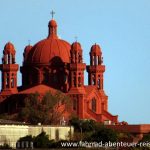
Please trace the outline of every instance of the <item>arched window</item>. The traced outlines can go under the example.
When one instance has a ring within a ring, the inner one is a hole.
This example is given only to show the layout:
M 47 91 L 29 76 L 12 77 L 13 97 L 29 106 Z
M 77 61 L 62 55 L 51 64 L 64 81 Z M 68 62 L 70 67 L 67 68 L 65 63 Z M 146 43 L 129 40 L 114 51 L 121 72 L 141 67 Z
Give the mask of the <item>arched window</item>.
M 12 64 L 15 64 L 15 58 L 13 54 L 12 55 Z
M 94 65 L 94 56 L 92 56 L 92 65 Z
M 95 75 L 93 73 L 92 78 L 92 85 L 95 85 Z
M 43 78 L 42 83 L 47 84 L 48 84 L 49 80 L 49 69 L 48 71 L 45 67 L 43 70 Z M 54 82 L 57 82 L 55 81 L 56 79 L 55 78 L 56 78 L 54 74 L 54 78 L 55 77 L 54 79 L 53 77 Z
M 6 64 L 9 64 L 8 59 L 9 57 L 7 53 L 6 58 Z
M 97 82 L 98 85 L 98 89 L 100 89 L 100 80 L 99 78 Z
M 9 73 L 7 73 L 6 76 L 6 88 L 9 88 Z
M 75 53 L 73 52 L 71 52 L 71 63 L 75 63 Z
M 67 83 L 67 74 L 64 74 L 64 83 Z
M 53 79 L 54 83 L 58 83 L 58 78 L 56 72 L 53 76 Z
M 14 74 L 12 74 L 11 83 L 11 88 L 14 88 Z
M 102 57 L 98 56 L 98 64 L 101 65 L 101 58 Z
M 96 112 L 96 99 L 94 97 L 91 102 L 91 108 L 93 112 Z
M 81 77 L 78 77 L 78 87 L 81 87 Z
M 74 77 L 73 80 L 74 87 L 76 87 L 76 77 Z
M 9 53 L 10 57 L 9 63 L 12 64 L 12 54 L 10 54 Z
M 97 56 L 94 56 L 94 65 L 97 65 Z
M 80 72 L 78 75 L 78 87 L 81 87 L 82 83 L 81 74 Z
M 73 110 L 76 111 L 77 109 L 77 99 L 73 99 Z
M 78 53 L 78 63 L 81 63 L 82 61 L 82 54 Z
M 99 65 L 99 56 L 97 56 L 97 65 Z

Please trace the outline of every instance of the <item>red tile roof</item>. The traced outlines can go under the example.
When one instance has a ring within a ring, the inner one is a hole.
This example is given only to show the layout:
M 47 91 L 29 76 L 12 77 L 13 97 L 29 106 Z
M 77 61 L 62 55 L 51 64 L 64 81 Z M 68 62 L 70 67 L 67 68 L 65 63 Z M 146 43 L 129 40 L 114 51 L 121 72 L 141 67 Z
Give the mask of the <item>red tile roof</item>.
M 17 94 L 29 94 L 39 92 L 37 93 L 44 94 L 49 91 L 53 93 L 57 91 L 57 90 L 48 86 L 41 84 L 42 85 L 38 85 L 28 89 L 22 91 Z

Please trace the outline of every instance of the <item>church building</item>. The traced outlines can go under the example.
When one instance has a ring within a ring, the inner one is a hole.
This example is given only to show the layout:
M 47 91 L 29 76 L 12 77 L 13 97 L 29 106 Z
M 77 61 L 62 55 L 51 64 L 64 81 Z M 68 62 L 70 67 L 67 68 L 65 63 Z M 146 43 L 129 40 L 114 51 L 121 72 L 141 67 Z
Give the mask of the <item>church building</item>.
M 83 50 L 81 44 L 77 41 L 71 44 L 66 41 L 59 38 L 57 34 L 57 22 L 52 18 L 48 25 L 49 32 L 46 38 L 38 42 L 34 45 L 29 45 L 25 47 L 23 54 L 23 63 L 21 67 L 16 63 L 15 56 L 17 51 L 12 43 L 8 42 L 4 47 L 2 59 L 2 64 L 0 64 L 0 68 L 2 75 L 1 79 L 2 87 L 0 94 L 0 113 L 12 113 L 15 111 L 19 111 L 22 101 L 21 96 L 31 94 L 36 92 L 43 93 L 47 91 L 59 90 L 65 94 L 70 96 L 71 102 L 71 110 L 70 114 L 74 113 L 81 119 L 92 119 L 98 122 L 111 121 L 113 124 L 118 123 L 118 116 L 115 116 L 108 112 L 108 97 L 105 93 L 103 85 L 104 83 L 104 79 L 105 65 L 103 64 L 103 60 L 101 47 L 97 44 L 92 45 L 89 54 L 90 61 L 88 66 L 83 62 Z M 17 74 L 20 69 L 22 76 L 22 85 L 17 87 Z M 88 73 L 88 85 L 84 85 L 84 73 L 86 70 Z M 17 102 L 15 102 L 17 98 Z

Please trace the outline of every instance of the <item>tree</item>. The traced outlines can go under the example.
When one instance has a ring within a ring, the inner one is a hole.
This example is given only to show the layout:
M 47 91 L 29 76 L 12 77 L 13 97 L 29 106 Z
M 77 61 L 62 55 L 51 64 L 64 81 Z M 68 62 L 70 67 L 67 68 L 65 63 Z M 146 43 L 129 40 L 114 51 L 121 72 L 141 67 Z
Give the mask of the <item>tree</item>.
M 46 136 L 46 134 L 43 130 L 40 134 L 35 137 L 33 137 L 30 135 L 24 136 L 26 137 L 22 137 L 17 141 L 20 142 L 26 142 L 30 143 L 33 142 L 34 147 L 37 148 L 48 148 L 50 144 L 50 140 L 49 139 L 47 134 Z
M 11 149 L 13 148 L 8 145 L 8 144 L 4 143 L 4 145 L 0 145 L 0 149 L 6 149 L 4 150 L 8 149 L 6 150 Z
M 118 133 L 115 131 L 111 129 L 106 128 L 105 126 L 100 123 L 98 123 L 93 120 L 82 120 L 76 117 L 74 117 L 70 120 L 70 124 L 73 126 L 74 126 L 75 131 L 74 138 L 76 140 L 82 140 L 80 139 L 87 141 L 93 141 L 102 142 L 100 141 L 106 142 L 110 141 L 112 142 L 116 142 L 118 139 Z
M 137 147 L 141 150 L 150 150 L 149 141 L 150 143 L 150 133 L 146 134 L 145 134 L 142 139 L 143 140 L 140 140 Z M 141 143 L 148 143 L 148 145 L 146 146 L 142 146 L 144 147 L 138 145 L 141 145 Z
M 97 126 L 98 125 L 100 124 L 91 119 L 86 119 L 82 120 L 84 119 L 80 119 L 77 117 L 72 117 L 69 122 L 70 122 L 70 123 L 73 127 L 74 125 L 75 131 L 80 132 L 80 131 L 82 127 L 82 131 L 85 132 L 91 132 L 96 130 Z
M 110 142 L 108 141 L 113 142 L 119 141 L 118 140 L 118 136 L 117 132 L 111 129 L 105 128 L 107 127 L 100 125 L 102 126 L 98 126 L 100 127 L 94 132 L 93 133 L 89 138 L 88 140 L 93 141 L 102 142 L 100 141 L 105 142 Z
M 49 146 L 50 140 L 49 142 L 48 134 L 47 136 L 45 132 L 41 132 L 39 135 L 34 138 L 34 147 L 37 148 L 48 148 Z
M 23 109 L 19 112 L 18 117 L 21 121 L 24 121 L 33 124 L 41 123 L 44 124 L 58 124 L 66 111 L 67 111 L 70 105 L 70 98 L 67 96 L 58 91 L 54 93 L 51 93 L 50 91 L 46 93 L 45 94 L 45 95 L 41 97 L 42 96 L 38 93 L 36 93 L 32 94 L 25 98 L 25 105 Z
M 150 133 L 146 134 L 145 134 L 142 139 L 141 142 L 150 142 Z

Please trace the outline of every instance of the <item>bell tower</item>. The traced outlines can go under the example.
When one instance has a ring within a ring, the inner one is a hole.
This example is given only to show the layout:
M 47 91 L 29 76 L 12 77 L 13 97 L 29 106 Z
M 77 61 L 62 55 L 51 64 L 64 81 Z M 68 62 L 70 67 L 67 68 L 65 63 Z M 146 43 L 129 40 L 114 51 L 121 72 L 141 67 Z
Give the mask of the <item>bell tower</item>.
M 80 43 L 76 41 L 71 45 L 71 49 L 70 53 L 71 57 L 70 64 L 70 89 L 69 94 L 71 94 L 72 100 L 72 108 L 73 112 L 79 116 L 79 118 L 84 118 L 85 109 L 84 94 L 85 96 L 84 79 L 84 71 L 86 67 L 86 65 L 87 64 L 83 63 L 82 53 L 82 49 Z
M 74 42 L 71 46 L 71 61 L 70 65 L 71 77 L 71 88 L 79 88 L 84 86 L 84 71 L 86 67 L 86 66 L 83 62 L 82 53 L 82 49 L 80 43 L 76 42 Z
M 19 68 L 18 64 L 15 64 L 15 54 L 16 52 L 13 44 L 9 42 L 5 45 L 5 47 L 4 48 L 2 60 L 2 64 L 0 65 L 0 69 L 2 72 L 2 89 L 0 95 L 4 97 L 6 96 L 6 97 L 12 94 L 14 94 L 18 92 L 17 87 L 17 76 L 18 66 Z
M 103 60 L 101 49 L 99 45 L 95 44 L 91 47 L 90 56 L 90 64 L 91 65 L 87 66 L 88 78 L 88 84 L 91 85 L 95 85 L 98 89 L 103 90 L 103 74 L 105 71 L 105 67 L 103 64 L 102 66 Z

